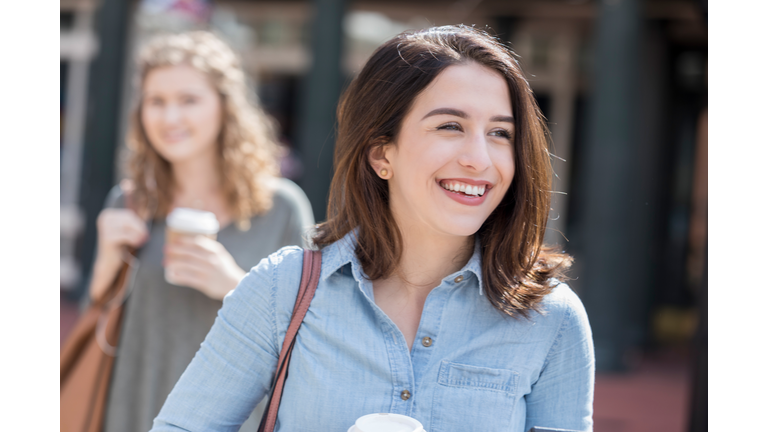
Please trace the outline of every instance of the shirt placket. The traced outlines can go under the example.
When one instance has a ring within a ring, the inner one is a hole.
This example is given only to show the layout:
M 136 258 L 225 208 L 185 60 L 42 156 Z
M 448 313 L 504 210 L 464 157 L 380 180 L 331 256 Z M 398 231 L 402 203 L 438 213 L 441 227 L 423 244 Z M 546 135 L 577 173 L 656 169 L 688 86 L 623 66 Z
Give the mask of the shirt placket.
M 374 302 L 372 286 L 369 280 L 359 275 L 356 278 L 362 291 L 377 313 L 379 323 L 387 350 L 390 362 L 392 383 L 391 400 L 389 412 L 404 415 L 413 416 L 417 406 L 419 388 L 418 390 L 417 385 L 422 379 L 429 366 L 429 362 L 436 345 L 439 341 L 439 331 L 444 308 L 450 296 L 451 288 L 461 284 L 466 277 L 462 274 L 458 274 L 442 282 L 438 287 L 432 290 L 426 299 L 418 331 L 411 350 L 408 350 L 407 342 L 401 332 L 394 323 Z
M 359 268 L 353 268 L 353 274 L 359 285 L 361 291 L 375 311 L 387 351 L 390 365 L 392 386 L 389 413 L 412 415 L 413 409 L 413 391 L 415 380 L 410 356 L 405 339 L 400 331 L 394 323 L 374 302 L 372 284 L 362 273 Z
M 432 290 L 426 299 L 418 331 L 411 350 L 411 360 L 413 367 L 415 381 L 418 387 L 423 381 L 424 375 L 427 371 L 432 354 L 437 349 L 440 339 L 440 334 L 439 334 L 444 307 L 449 297 L 449 292 L 444 281 L 440 286 Z

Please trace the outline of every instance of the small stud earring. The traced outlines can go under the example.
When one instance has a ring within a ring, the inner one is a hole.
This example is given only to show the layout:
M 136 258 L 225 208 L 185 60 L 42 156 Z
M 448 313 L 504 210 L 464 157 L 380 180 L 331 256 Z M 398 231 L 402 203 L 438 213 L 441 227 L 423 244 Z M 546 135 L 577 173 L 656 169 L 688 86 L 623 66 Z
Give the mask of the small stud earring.
M 382 169 L 380 172 L 381 177 L 384 178 L 388 175 L 388 173 L 387 169 Z

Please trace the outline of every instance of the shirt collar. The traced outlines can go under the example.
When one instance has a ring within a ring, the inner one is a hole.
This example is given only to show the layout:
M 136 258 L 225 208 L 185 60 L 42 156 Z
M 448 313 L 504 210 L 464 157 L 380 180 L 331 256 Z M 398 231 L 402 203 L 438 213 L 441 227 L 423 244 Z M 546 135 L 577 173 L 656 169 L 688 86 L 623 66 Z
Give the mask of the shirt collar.
M 340 269 L 347 264 L 352 264 L 362 275 L 362 268 L 355 253 L 357 242 L 357 228 L 346 234 L 343 238 L 326 247 L 323 251 L 323 261 L 320 279 L 325 280 Z M 452 283 L 457 276 L 462 275 L 466 278 L 468 273 L 472 274 L 478 279 L 479 295 L 483 295 L 483 284 L 481 260 L 481 250 L 479 238 L 476 236 L 475 240 L 474 251 L 471 257 L 462 269 L 455 273 L 446 277 L 445 280 L 450 280 Z
M 483 295 L 482 259 L 482 255 L 479 236 L 475 236 L 475 241 L 474 250 L 473 254 L 467 263 L 460 272 L 470 272 L 475 275 L 478 281 L 479 291 L 479 295 Z
M 355 253 L 357 242 L 356 235 L 358 230 L 356 229 L 349 232 L 341 239 L 329 245 L 323 249 L 323 258 L 320 280 L 325 280 L 341 268 L 347 264 L 352 264 L 359 267 L 360 266 Z

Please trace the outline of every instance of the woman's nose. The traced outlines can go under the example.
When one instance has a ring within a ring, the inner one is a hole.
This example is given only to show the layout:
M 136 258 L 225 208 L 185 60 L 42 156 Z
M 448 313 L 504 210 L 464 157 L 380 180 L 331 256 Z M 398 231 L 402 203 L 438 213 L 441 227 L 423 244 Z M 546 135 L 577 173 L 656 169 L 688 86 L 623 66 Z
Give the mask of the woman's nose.
M 164 121 L 169 124 L 173 124 L 178 122 L 181 118 L 181 112 L 178 106 L 174 104 L 169 104 L 165 107 L 164 114 Z
M 458 161 L 462 166 L 473 169 L 477 171 L 483 171 L 492 165 L 492 161 L 489 152 L 488 144 L 485 135 L 480 133 L 468 135 L 466 140 L 461 149 Z

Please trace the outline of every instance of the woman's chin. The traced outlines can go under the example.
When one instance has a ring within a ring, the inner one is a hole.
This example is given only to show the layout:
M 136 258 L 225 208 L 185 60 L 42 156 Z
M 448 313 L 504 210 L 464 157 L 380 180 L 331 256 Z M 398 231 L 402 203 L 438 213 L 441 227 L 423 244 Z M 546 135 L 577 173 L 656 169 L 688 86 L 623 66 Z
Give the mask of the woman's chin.
M 457 221 L 444 225 L 442 231 L 454 236 L 463 237 L 468 237 L 473 235 L 478 232 L 482 225 L 483 221 Z
M 166 149 L 158 150 L 158 154 L 166 161 L 172 165 L 186 162 L 195 158 L 196 153 L 188 151 L 185 149 L 177 148 L 175 149 Z

